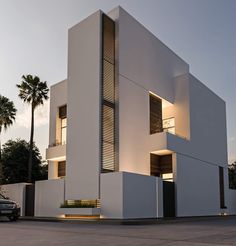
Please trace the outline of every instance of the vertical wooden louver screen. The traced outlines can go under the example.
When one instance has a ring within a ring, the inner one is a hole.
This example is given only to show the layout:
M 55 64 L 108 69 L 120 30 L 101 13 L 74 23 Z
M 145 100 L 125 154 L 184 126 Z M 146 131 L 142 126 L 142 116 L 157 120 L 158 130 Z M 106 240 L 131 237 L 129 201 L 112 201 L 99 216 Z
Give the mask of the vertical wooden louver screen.
M 151 94 L 149 95 L 150 105 L 150 134 L 153 134 L 164 131 L 163 130 L 162 115 L 162 100 L 157 97 Z
M 101 140 L 101 172 L 111 172 L 115 171 L 115 23 L 110 18 L 103 14 L 102 21 L 102 31 L 103 29 L 102 38 L 102 90 L 101 95 L 102 93 L 101 132 L 102 137 Z
M 66 161 L 62 161 L 58 162 L 58 177 L 65 177 L 66 175 Z

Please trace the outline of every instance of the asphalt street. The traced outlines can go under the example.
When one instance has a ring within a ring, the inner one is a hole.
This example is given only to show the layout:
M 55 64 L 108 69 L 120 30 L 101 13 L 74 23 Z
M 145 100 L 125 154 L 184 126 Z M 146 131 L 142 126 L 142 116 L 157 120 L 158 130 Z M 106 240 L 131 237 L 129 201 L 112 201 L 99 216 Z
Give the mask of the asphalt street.
M 169 221 L 160 224 L 144 225 L 125 225 L 90 222 L 91 223 L 83 223 L 75 221 L 71 222 L 51 222 L 29 221 L 8 222 L 8 221 L 0 218 L 0 246 L 62 246 L 77 246 L 110 245 L 114 246 L 119 245 L 165 245 L 170 246 L 174 245 L 183 246 L 199 246 L 222 245 L 236 245 L 236 217 L 224 217 L 222 218 L 196 219 L 187 221 L 183 220 L 177 221 Z

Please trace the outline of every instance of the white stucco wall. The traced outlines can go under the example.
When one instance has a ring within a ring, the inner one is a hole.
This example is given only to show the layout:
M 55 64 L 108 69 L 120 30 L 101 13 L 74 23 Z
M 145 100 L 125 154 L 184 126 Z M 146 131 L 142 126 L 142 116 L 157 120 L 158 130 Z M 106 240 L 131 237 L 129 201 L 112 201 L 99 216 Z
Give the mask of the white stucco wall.
M 119 86 L 118 90 L 119 100 L 119 171 L 124 171 L 150 175 L 150 152 L 157 150 L 161 146 L 158 142 L 155 148 L 153 140 L 149 133 L 149 92 L 151 91 L 166 100 L 174 104 L 170 110 L 163 110 L 164 117 L 170 116 L 175 117 L 176 127 L 176 134 L 188 138 L 190 137 L 190 128 L 189 124 L 190 120 L 189 111 L 189 81 L 188 72 L 189 68 L 188 64 L 181 59 L 143 26 L 119 6 L 107 14 L 116 21 L 117 36 L 116 59 L 117 59 L 116 68 L 118 74 Z
M 149 175 L 150 173 L 150 165 L 149 142 L 148 144 L 149 136 L 149 93 L 139 86 L 120 76 L 119 79 L 119 170 L 122 171 L 132 172 Z
M 107 173 L 101 174 L 101 217 L 104 218 L 109 218 L 122 219 L 123 217 L 123 176 L 122 172 L 116 172 L 112 173 Z
M 198 216 L 213 215 L 217 215 L 221 212 L 220 207 L 219 177 L 219 170 L 217 166 L 179 154 L 176 154 L 176 193 L 177 197 L 176 204 L 177 216 Z
M 57 178 L 57 161 L 65 160 L 66 158 L 66 145 L 62 145 L 54 146 L 56 142 L 61 142 L 61 123 L 59 119 L 59 107 L 64 105 L 67 104 L 67 80 L 64 80 L 50 87 L 50 107 L 49 130 L 49 146 L 46 150 L 46 156 L 47 160 L 51 160 L 49 161 L 48 170 L 48 179 L 52 179 Z
M 56 180 L 37 181 L 35 184 L 35 216 L 42 217 L 56 217 L 61 216 L 60 206 L 64 201 L 64 179 L 54 179 Z
M 187 64 L 131 16 L 119 7 L 108 13 L 116 22 L 116 76 L 119 81 L 119 171 L 131 172 L 146 175 L 150 175 L 150 152 L 161 150 L 170 150 L 176 153 L 174 172 L 174 179 L 177 183 L 177 216 L 214 215 L 219 214 L 218 166 L 227 167 L 227 156 L 225 106 L 224 101 L 217 96 L 188 72 L 189 68 Z M 65 199 L 99 199 L 100 183 L 100 75 L 101 67 L 101 12 L 98 11 L 80 23 L 69 30 L 68 79 L 67 101 L 64 93 L 62 101 L 52 101 L 50 121 L 50 142 L 55 141 L 56 109 L 55 105 L 61 106 L 63 101 L 67 102 L 68 110 L 67 144 L 66 149 L 67 157 Z M 141 216 L 150 216 L 140 211 L 130 209 L 140 197 L 139 193 L 132 193 L 134 185 L 140 186 L 137 180 L 147 187 L 153 187 L 152 182 L 153 176 L 148 179 L 125 173 L 101 174 L 101 186 L 102 212 L 104 216 L 118 218 Z M 167 133 L 149 134 L 149 91 L 174 104 L 163 111 L 163 117 L 175 117 L 176 136 Z M 55 97 L 66 91 L 66 84 L 62 83 L 51 89 L 51 97 Z M 154 196 L 152 188 L 149 194 L 150 201 L 158 195 L 160 200 L 161 185 L 157 185 Z M 54 177 L 55 165 L 51 163 L 50 177 Z M 161 205 L 154 210 L 161 216 Z M 227 172 L 225 168 L 225 187 L 227 187 Z M 131 192 L 133 195 L 132 199 L 128 196 Z M 152 202 L 149 206 L 153 206 Z
M 145 218 L 155 218 L 163 216 L 162 195 L 162 183 L 161 179 L 154 177 L 124 172 L 118 172 L 112 173 L 101 174 L 101 216 L 104 218 L 122 219 Z
M 156 177 L 129 173 L 123 173 L 123 218 L 154 218 L 158 217 L 157 214 L 157 194 Z
M 1 185 L 0 188 L 0 192 L 6 197 L 7 197 L 16 202 L 20 205 L 21 209 L 21 216 L 24 216 L 25 214 L 25 188 L 27 184 L 28 183 L 15 183 L 17 184 L 13 184 Z
M 226 122 L 226 106 L 224 101 L 218 96 L 198 80 L 190 74 L 190 110 L 191 136 L 191 140 L 193 155 L 203 160 L 222 166 L 226 167 L 228 163 L 227 158 L 227 145 Z
M 100 26 L 101 20 L 101 12 L 98 11 L 81 22 L 69 30 L 68 63 L 68 126 L 67 135 L 68 139 L 67 143 L 66 190 L 66 199 L 97 199 L 99 196 L 99 168 L 100 159 L 99 155 L 100 137 L 100 87 L 101 35 L 101 30 Z
M 173 105 L 165 108 L 163 110 L 163 119 L 165 119 L 173 117 L 175 118 L 175 133 L 176 135 L 186 139 L 190 139 L 190 107 L 189 98 L 190 94 L 189 87 L 189 74 L 184 74 L 179 76 L 175 77 L 173 82 L 175 86 L 175 101 Z
M 46 150 L 46 156 L 47 160 L 53 161 L 56 160 L 56 161 L 65 160 L 66 156 L 66 144 L 62 144 L 64 145 L 59 145 L 51 147 Z M 61 132 L 60 129 L 59 131 Z
M 118 40 L 119 48 L 118 52 L 119 62 L 119 74 L 123 76 L 149 91 L 150 91 L 173 103 L 174 101 L 174 89 L 173 78 L 180 75 L 188 72 L 189 68 L 188 64 L 179 57 L 141 24 L 123 9 L 119 7 L 109 12 L 108 14 L 111 18 L 116 19 L 118 18 Z

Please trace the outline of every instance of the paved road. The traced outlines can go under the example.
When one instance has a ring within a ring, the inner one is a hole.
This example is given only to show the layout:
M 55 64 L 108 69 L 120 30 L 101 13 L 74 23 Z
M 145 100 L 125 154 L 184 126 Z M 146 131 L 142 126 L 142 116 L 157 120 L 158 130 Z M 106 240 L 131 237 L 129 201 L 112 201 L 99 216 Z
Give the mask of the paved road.
M 162 224 L 133 226 L 123 225 L 116 225 L 88 223 L 85 224 L 77 222 L 46 222 L 24 221 L 20 221 L 12 223 L 0 219 L 0 246 L 68 246 L 80 246 L 107 245 L 111 246 L 122 245 L 138 245 L 142 246 L 147 245 L 165 245 L 170 246 L 174 245 L 181 246 L 199 246 L 222 245 L 236 245 L 236 217 L 228 217 L 219 219 L 213 218 L 195 221 L 170 222 Z

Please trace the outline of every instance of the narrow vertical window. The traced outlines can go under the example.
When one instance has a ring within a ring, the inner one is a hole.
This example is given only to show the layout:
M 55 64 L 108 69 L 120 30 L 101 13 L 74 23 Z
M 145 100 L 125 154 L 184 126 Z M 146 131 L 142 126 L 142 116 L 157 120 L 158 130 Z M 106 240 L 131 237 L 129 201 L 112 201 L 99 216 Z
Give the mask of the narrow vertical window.
M 101 95 L 102 97 L 101 114 L 101 172 L 111 172 L 115 171 L 115 23 L 110 18 L 103 14 L 102 21 L 102 78 Z
M 220 208 L 222 209 L 226 208 L 225 203 L 224 187 L 224 171 L 223 167 L 219 167 L 219 183 L 220 199 Z
M 63 118 L 62 120 L 61 118 L 61 141 L 62 145 L 66 144 L 66 140 L 67 134 L 66 130 L 67 128 L 67 118 Z
M 60 135 L 61 139 L 60 144 L 64 145 L 65 143 L 66 145 L 67 133 L 67 106 L 65 105 L 59 108 L 59 117 L 60 119 L 61 131 Z
M 153 134 L 164 131 L 163 130 L 162 111 L 162 103 L 161 99 L 151 94 L 149 94 L 150 118 L 150 134 Z

